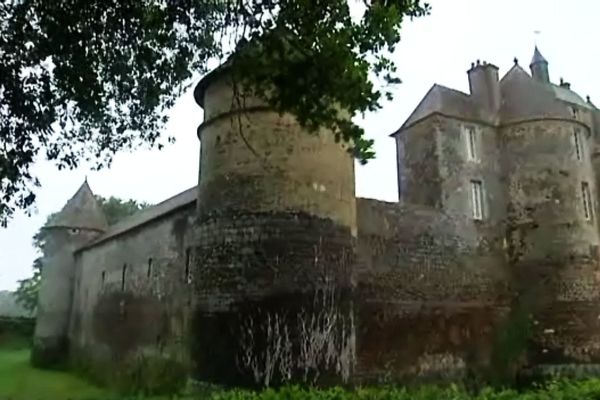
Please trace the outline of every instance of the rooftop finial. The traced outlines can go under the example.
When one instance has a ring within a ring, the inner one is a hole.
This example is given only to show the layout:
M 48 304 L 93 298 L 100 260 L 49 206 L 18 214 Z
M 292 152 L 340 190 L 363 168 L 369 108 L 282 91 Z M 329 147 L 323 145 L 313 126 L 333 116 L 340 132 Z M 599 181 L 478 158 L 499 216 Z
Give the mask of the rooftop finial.
M 534 45 L 537 47 L 538 38 L 541 33 L 541 31 L 539 30 L 535 30 L 533 31 L 534 35 Z
M 589 103 L 591 103 L 591 99 L 589 95 L 586 95 L 586 101 Z
M 515 65 L 518 65 L 518 61 L 517 57 L 514 57 L 513 61 Z

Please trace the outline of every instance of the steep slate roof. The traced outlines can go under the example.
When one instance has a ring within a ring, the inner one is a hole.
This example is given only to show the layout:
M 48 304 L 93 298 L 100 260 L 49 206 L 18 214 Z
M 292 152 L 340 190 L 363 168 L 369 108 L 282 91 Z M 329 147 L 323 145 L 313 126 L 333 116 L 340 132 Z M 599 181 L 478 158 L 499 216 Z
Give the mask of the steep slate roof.
M 500 81 L 501 100 L 500 115 L 500 120 L 504 123 L 525 118 L 538 117 L 542 118 L 547 117 L 570 118 L 570 115 L 566 107 L 558 101 L 552 85 L 545 84 L 534 79 L 516 63 Z
M 56 216 L 45 228 L 53 227 L 74 228 L 101 231 L 105 231 L 108 226 L 105 215 L 103 213 L 86 180 L 71 199 L 67 203 L 63 208 Z
M 568 103 L 594 111 L 594 118 L 600 122 L 600 113 L 596 114 L 596 107 L 590 102 L 586 101 L 568 87 L 542 82 L 535 79 L 519 65 L 515 64 L 504 76 L 500 81 L 501 104 L 497 121 L 501 124 L 528 118 L 571 118 L 570 110 L 563 103 Z M 431 88 L 408 118 L 396 132 L 391 135 L 392 137 L 417 122 L 435 113 L 462 118 L 491 122 L 488 117 L 482 113 L 482 108 L 475 103 L 471 96 L 459 91 L 435 84 Z M 540 63 L 548 63 L 536 46 L 530 65 Z
M 538 63 L 548 63 L 546 59 L 543 57 L 536 44 L 534 51 L 534 52 L 530 65 L 532 65 Z
M 140 211 L 129 217 L 115 224 L 110 226 L 106 232 L 91 242 L 78 249 L 79 250 L 90 247 L 105 241 L 111 238 L 122 234 L 152 221 L 181 208 L 196 203 L 198 187 L 195 186 L 164 201 Z
M 438 84 L 434 84 L 398 131 L 399 131 L 428 116 L 437 112 L 449 115 L 464 117 L 477 117 L 477 110 L 472 101 L 470 96 L 462 92 Z
M 581 107 L 590 109 L 594 109 L 593 105 L 587 102 L 575 92 L 567 88 L 552 84 L 553 89 L 557 98 L 563 101 L 575 104 Z

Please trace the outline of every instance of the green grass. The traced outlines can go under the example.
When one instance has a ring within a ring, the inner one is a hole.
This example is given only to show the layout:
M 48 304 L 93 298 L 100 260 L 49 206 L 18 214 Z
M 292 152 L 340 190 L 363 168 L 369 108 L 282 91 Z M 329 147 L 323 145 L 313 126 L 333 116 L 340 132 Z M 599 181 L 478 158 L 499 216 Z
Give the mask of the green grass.
M 496 390 L 488 388 L 477 394 L 469 393 L 459 386 L 441 387 L 426 385 L 411 388 L 375 386 L 349 391 L 338 388 L 320 390 L 290 386 L 275 390 L 267 390 L 259 392 L 232 390 L 211 390 L 204 393 L 200 391 L 186 399 L 237 400 L 418 400 L 580 400 L 600 400 L 600 379 L 587 379 L 582 381 L 568 380 L 549 382 L 545 386 L 531 388 L 522 392 L 511 390 Z M 36 369 L 29 365 L 29 343 L 24 340 L 0 340 L 0 400 L 132 400 L 134 397 L 123 397 L 112 391 L 95 386 L 69 373 Z M 151 397 L 143 400 L 166 400 L 170 397 Z
M 117 397 L 114 394 L 90 384 L 70 374 L 64 372 L 41 370 L 32 368 L 29 363 L 30 351 L 26 346 L 0 346 L 0 399 L 23 400 L 65 400 L 104 399 Z

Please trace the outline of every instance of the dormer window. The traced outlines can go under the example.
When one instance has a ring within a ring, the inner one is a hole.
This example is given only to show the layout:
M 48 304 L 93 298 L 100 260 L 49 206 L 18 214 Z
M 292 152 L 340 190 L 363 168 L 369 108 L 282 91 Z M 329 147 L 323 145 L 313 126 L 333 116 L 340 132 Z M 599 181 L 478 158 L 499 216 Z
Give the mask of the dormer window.
M 478 141 L 477 140 L 477 132 L 475 126 L 465 126 L 463 130 L 464 139 L 466 147 L 467 159 L 470 161 L 478 161 L 479 157 L 477 145 Z
M 69 230 L 70 234 L 75 235 L 80 233 L 80 229 L 76 228 L 72 228 Z

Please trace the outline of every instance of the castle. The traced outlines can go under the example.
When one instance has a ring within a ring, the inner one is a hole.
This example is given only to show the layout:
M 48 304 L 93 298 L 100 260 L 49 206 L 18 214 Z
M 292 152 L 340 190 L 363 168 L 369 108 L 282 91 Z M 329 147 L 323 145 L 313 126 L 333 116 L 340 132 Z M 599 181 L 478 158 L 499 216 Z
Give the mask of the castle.
M 396 133 L 399 203 L 355 197 L 354 163 L 344 145 L 326 131 L 308 135 L 292 116 L 276 114 L 254 97 L 235 103 L 227 68 L 220 68 L 205 76 L 193 92 L 204 113 L 204 122 L 198 128 L 201 150 L 198 185 L 109 228 L 86 182 L 70 200 L 48 229 L 32 360 L 42 367 L 75 359 L 106 373 L 137 365 L 142 376 L 146 360 L 158 360 L 194 379 L 227 384 L 270 384 L 292 380 L 319 382 L 378 382 L 430 377 L 455 379 L 509 360 L 520 369 L 575 370 L 600 363 L 600 294 L 599 241 L 596 186 L 600 173 L 596 149 L 600 126 L 600 110 L 571 90 L 568 83 L 552 84 L 549 78 L 548 63 L 536 47 L 529 74 L 516 62 L 501 80 L 496 65 L 477 61 L 468 71 L 469 95 L 435 84 Z

